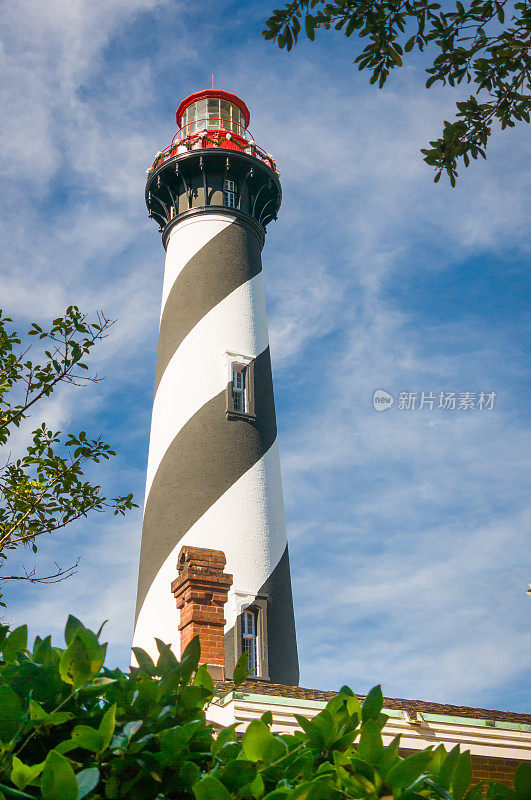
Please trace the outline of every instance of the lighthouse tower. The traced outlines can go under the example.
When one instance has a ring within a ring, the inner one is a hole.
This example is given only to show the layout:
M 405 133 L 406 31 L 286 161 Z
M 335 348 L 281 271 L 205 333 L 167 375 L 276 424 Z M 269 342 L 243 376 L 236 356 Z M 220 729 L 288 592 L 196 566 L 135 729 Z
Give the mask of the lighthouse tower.
M 177 109 L 178 131 L 168 148 L 158 153 L 147 177 L 146 201 L 150 216 L 158 223 L 166 253 L 139 574 L 134 644 L 156 655 L 155 636 L 179 650 L 179 613 L 170 589 L 182 546 L 222 550 L 233 582 L 225 608 L 225 664 L 227 676 L 243 649 L 257 678 L 290 685 L 298 684 L 298 663 L 276 425 L 261 258 L 267 224 L 276 217 L 281 201 L 281 188 L 274 160 L 255 143 L 248 131 L 249 112 L 244 102 L 232 93 L 208 89 L 188 96 Z

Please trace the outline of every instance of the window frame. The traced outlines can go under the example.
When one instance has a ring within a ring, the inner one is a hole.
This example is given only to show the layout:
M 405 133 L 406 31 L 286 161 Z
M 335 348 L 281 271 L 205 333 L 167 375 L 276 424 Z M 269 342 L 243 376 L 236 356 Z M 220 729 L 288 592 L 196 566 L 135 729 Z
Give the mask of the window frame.
M 234 627 L 233 652 L 234 666 L 243 652 L 243 611 L 248 610 L 255 611 L 256 629 L 257 670 L 255 675 L 251 675 L 248 679 L 265 682 L 270 681 L 268 657 L 268 606 L 270 599 L 268 594 L 254 595 L 239 591 L 235 591 L 236 610 L 236 623 Z
M 246 651 L 250 654 L 250 649 L 246 649 L 244 645 L 246 641 L 255 644 L 252 648 L 254 655 L 254 667 L 250 677 L 259 677 L 260 673 L 260 653 L 259 630 L 259 610 L 249 605 L 241 608 L 241 649 L 242 653 Z M 246 630 L 247 626 L 245 620 L 249 618 L 253 619 L 253 632 L 249 634 Z M 248 669 L 252 668 L 251 659 L 248 659 Z
M 250 357 L 239 354 L 229 352 L 225 353 L 227 365 L 226 412 L 226 416 L 228 420 L 239 419 L 250 421 L 256 420 L 255 401 L 254 372 L 254 359 Z M 234 376 L 235 370 L 243 375 L 243 388 L 235 390 L 243 395 L 243 410 L 235 409 L 234 398 Z
M 223 182 L 223 206 L 227 208 L 237 209 L 238 205 L 238 185 L 236 180 L 231 178 L 225 178 Z

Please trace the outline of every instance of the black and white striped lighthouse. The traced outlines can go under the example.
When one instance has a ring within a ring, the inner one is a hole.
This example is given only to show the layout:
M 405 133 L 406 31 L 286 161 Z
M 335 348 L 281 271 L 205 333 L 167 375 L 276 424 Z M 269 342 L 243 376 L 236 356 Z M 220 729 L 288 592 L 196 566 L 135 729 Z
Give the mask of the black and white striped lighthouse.
M 184 545 L 223 550 L 233 582 L 225 609 L 225 658 L 228 677 L 242 649 L 249 653 L 249 662 L 259 678 L 290 685 L 298 683 L 298 663 L 261 260 L 266 225 L 277 216 L 281 200 L 281 188 L 274 160 L 255 143 L 248 131 L 249 111 L 241 99 L 225 91 L 208 90 L 189 95 L 177 109 L 178 132 L 169 147 L 157 155 L 146 182 L 146 201 L 150 216 L 158 222 L 166 255 L 139 574 L 134 644 L 156 655 L 155 636 L 179 649 L 179 614 L 170 590 L 180 550 Z

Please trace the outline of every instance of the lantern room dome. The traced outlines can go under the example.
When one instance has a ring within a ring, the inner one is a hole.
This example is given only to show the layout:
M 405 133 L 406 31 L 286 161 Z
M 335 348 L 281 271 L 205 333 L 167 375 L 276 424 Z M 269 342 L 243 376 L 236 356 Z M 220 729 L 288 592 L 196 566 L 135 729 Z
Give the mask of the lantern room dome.
M 232 133 L 244 138 L 246 130 L 249 124 L 250 114 L 246 105 L 240 98 L 233 94 L 225 91 L 213 90 L 205 90 L 191 94 L 180 103 L 176 113 L 176 117 L 179 128 L 179 139 L 188 136 L 200 130 L 221 130 Z

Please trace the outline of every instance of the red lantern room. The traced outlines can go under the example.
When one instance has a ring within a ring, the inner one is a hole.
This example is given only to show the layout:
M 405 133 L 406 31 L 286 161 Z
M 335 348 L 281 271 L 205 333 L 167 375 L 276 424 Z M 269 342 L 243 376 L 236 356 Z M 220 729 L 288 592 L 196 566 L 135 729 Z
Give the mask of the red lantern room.
M 247 129 L 249 124 L 250 114 L 244 102 L 234 94 L 218 90 L 205 90 L 190 95 L 182 101 L 176 113 L 176 117 L 179 131 L 177 136 L 179 140 L 203 130 L 224 132 L 234 134 L 241 139 L 248 139 Z
M 276 217 L 281 200 L 281 190 L 278 171 L 273 157 L 257 145 L 248 129 L 250 114 L 246 104 L 236 95 L 225 91 L 211 89 L 193 93 L 181 102 L 176 113 L 178 129 L 169 146 L 157 154 L 151 167 L 147 170 L 146 203 L 150 214 L 159 224 L 165 244 L 173 227 L 186 215 L 201 213 L 218 213 L 223 209 L 230 208 L 233 215 L 253 218 L 264 235 L 267 224 Z
M 151 170 L 173 156 L 192 150 L 219 148 L 240 151 L 259 159 L 276 172 L 276 165 L 272 156 L 257 145 L 248 129 L 250 113 L 244 101 L 234 94 L 220 90 L 211 89 L 193 93 L 181 102 L 176 113 L 177 124 L 179 128 L 170 145 L 156 155 Z

